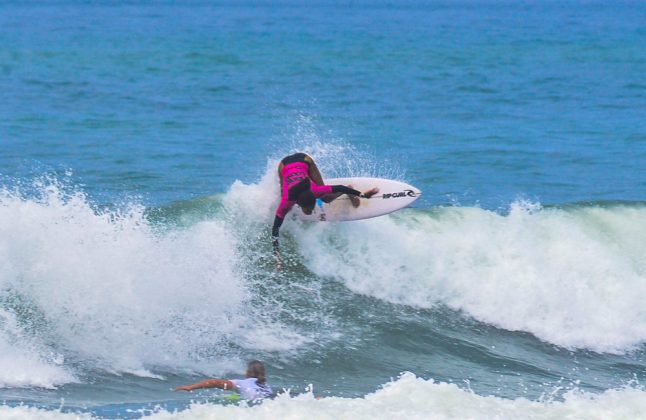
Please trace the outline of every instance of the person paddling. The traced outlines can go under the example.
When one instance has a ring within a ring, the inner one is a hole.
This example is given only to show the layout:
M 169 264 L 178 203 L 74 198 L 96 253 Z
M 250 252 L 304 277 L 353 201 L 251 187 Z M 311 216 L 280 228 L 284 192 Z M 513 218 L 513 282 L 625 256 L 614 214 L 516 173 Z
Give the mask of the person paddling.
M 216 388 L 233 391 L 238 393 L 244 398 L 248 400 L 256 400 L 271 397 L 273 393 L 272 389 L 266 382 L 264 365 L 258 360 L 249 361 L 244 379 L 210 379 L 190 385 L 186 385 L 175 388 L 175 391 L 192 391 L 197 389 L 212 388 Z

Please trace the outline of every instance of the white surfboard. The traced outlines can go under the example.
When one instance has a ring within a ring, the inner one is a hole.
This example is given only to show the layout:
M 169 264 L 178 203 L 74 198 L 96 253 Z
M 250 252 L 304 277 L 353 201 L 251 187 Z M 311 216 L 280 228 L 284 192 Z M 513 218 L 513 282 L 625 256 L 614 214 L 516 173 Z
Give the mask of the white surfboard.
M 379 178 L 358 177 L 354 178 L 342 178 L 324 179 L 325 185 L 346 185 L 363 192 L 375 187 L 379 188 L 379 192 L 369 199 L 360 198 L 360 205 L 355 208 L 346 194 L 329 203 L 325 203 L 318 198 L 316 208 L 311 215 L 305 215 L 297 204 L 292 211 L 294 215 L 300 219 L 310 221 L 347 221 L 365 219 L 384 215 L 408 206 L 420 197 L 422 193 L 419 189 L 403 182 Z

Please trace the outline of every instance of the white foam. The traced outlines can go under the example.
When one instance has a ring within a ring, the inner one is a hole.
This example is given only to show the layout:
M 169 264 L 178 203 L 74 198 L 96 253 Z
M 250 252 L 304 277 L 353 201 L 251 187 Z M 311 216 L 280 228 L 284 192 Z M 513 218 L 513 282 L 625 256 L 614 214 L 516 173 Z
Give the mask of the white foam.
M 180 230 L 158 231 L 144 218 L 144 208 L 136 205 L 113 211 L 101 211 L 94 208 L 82 193 L 66 192 L 53 182 L 41 187 L 41 198 L 25 198 L 18 192 L 0 191 L 0 306 L 9 318 L 22 319 L 13 326 L 24 337 L 16 341 L 7 328 L 0 328 L 0 345 L 15 346 L 26 342 L 33 343 L 3 354 L 7 368 L 0 371 L 0 382 L 6 386 L 45 386 L 72 380 L 71 376 L 48 355 L 59 350 L 67 355 L 64 365 L 77 361 L 83 365 L 116 373 L 126 372 L 155 378 L 155 368 L 187 370 L 209 373 L 239 369 L 243 364 L 236 356 L 229 357 L 220 344 L 235 344 L 255 350 L 276 347 L 283 349 L 302 342 L 301 337 L 284 326 L 258 315 L 248 301 L 250 296 L 237 253 L 238 242 L 225 221 L 218 219 L 202 222 Z M 259 344 L 247 336 L 253 325 L 253 332 L 263 340 Z
M 566 393 L 563 400 L 530 401 L 524 398 L 508 399 L 491 396 L 481 396 L 460 388 L 456 385 L 425 380 L 408 373 L 373 393 L 361 398 L 347 398 L 333 397 L 316 400 L 311 392 L 294 398 L 284 395 L 255 406 L 235 405 L 196 404 L 185 410 L 178 412 L 161 411 L 147 417 L 153 420 L 182 419 L 217 419 L 228 418 L 257 420 L 266 419 L 300 419 L 305 418 L 328 419 L 379 419 L 394 418 L 417 419 L 560 419 L 566 418 L 605 419 L 643 419 L 646 412 L 646 391 L 634 388 L 608 390 L 601 394 L 592 394 L 576 390 Z M 0 407 L 0 415 L 4 418 L 12 415 L 16 418 L 69 418 L 70 415 L 44 410 Z
M 599 395 L 595 395 L 577 391 L 566 394 L 564 401 L 535 402 L 522 398 L 509 400 L 491 396 L 487 398 L 461 389 L 455 385 L 420 379 L 409 373 L 404 375 L 396 381 L 387 384 L 381 389 L 362 398 L 325 398 L 318 401 L 310 394 L 292 398 L 286 396 L 249 408 L 231 406 L 197 405 L 186 411 L 178 413 L 159 413 L 151 417 L 156 420 L 173 419 L 210 419 L 231 417 L 245 419 L 304 418 L 331 419 L 372 419 L 376 418 L 437 419 L 462 419 L 466 418 L 481 419 L 495 418 L 502 419 L 516 419 L 520 418 L 539 419 L 584 418 L 593 419 L 637 419 L 646 412 L 646 392 L 634 389 L 611 390 Z
M 25 406 L 12 407 L 6 406 L 0 406 L 0 417 L 4 420 L 49 420 L 47 419 L 56 420 L 89 420 L 95 418 L 89 414 L 79 413 L 81 414 L 73 413 L 63 413 L 59 411 L 55 411 Z
M 0 308 L 0 388 L 14 388 L 29 387 L 54 388 L 58 385 L 76 381 L 74 377 L 62 365 L 63 357 L 54 353 L 49 353 L 28 337 L 25 336 L 13 314 Z
M 442 208 L 430 213 L 410 211 L 387 217 L 353 223 L 294 225 L 300 249 L 310 269 L 319 275 L 336 278 L 354 291 L 396 303 L 429 308 L 441 303 L 465 312 L 479 320 L 510 330 L 527 331 L 546 341 L 570 348 L 586 348 L 603 352 L 623 352 L 646 342 L 646 242 L 646 208 L 615 207 L 607 208 L 542 209 L 536 205 L 518 202 L 512 205 L 508 216 L 477 208 Z

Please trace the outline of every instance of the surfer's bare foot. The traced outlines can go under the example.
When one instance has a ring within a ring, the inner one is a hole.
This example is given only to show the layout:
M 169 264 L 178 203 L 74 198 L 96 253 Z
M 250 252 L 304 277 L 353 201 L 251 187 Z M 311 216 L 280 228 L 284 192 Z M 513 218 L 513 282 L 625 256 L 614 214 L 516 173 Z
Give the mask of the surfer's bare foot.
M 358 196 L 352 195 L 348 195 L 349 198 L 354 208 L 355 208 L 359 207 L 360 203 L 360 200 Z M 352 185 L 348 185 L 349 188 L 353 188 Z
M 375 187 L 363 193 L 363 196 L 366 198 L 370 198 L 379 192 L 379 188 Z

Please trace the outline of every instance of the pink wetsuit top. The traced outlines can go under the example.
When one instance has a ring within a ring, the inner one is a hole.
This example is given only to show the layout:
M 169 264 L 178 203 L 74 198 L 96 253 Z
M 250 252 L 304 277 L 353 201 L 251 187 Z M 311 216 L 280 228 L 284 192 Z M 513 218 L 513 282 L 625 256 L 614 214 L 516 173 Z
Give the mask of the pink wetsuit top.
M 295 200 L 289 200 L 289 189 L 293 186 L 297 184 L 302 180 L 309 177 L 309 165 L 304 162 L 295 162 L 284 165 L 282 172 L 282 185 L 281 200 L 279 206 L 276 211 L 276 215 L 282 219 L 284 219 L 296 202 Z M 310 189 L 316 198 L 332 193 L 332 186 L 328 185 L 318 185 L 313 182 L 310 182 Z

